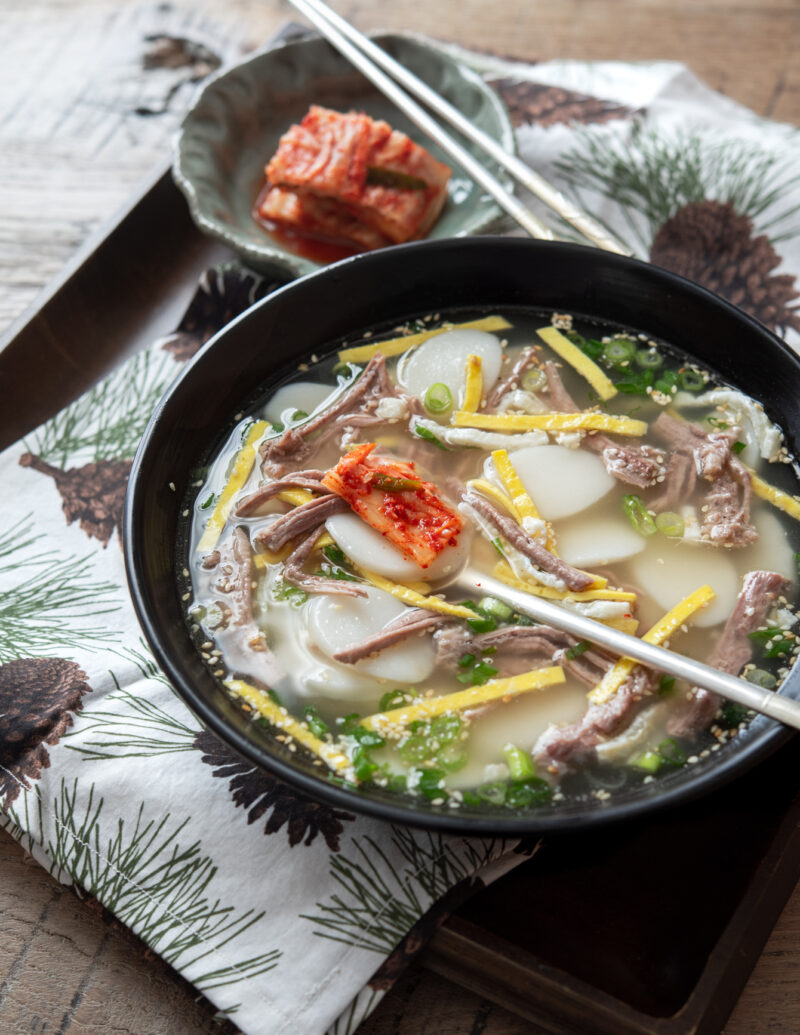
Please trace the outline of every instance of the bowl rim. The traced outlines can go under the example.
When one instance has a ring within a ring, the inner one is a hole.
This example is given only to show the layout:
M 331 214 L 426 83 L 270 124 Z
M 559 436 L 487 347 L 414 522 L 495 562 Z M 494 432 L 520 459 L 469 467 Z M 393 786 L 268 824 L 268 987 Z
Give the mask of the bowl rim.
M 301 47 L 307 43 L 322 44 L 326 42 L 323 37 L 311 33 L 299 38 L 295 36 L 264 45 L 242 60 L 223 66 L 206 79 L 197 89 L 175 135 L 171 169 L 173 180 L 187 201 L 191 217 L 199 229 L 232 248 L 242 257 L 262 269 L 289 271 L 296 278 L 316 271 L 325 265 L 274 246 L 268 237 L 263 244 L 256 245 L 242 238 L 237 224 L 230 225 L 215 218 L 202 203 L 196 183 L 186 167 L 188 148 L 198 115 L 204 110 L 205 103 L 222 82 L 246 69 L 280 53 L 288 48 Z M 461 75 L 481 92 L 497 118 L 500 131 L 498 141 L 505 150 L 512 154 L 517 151 L 516 137 L 509 113 L 499 96 L 476 71 L 461 61 L 437 41 L 415 32 L 386 30 L 367 33 L 376 42 L 398 39 L 416 45 L 457 69 Z M 482 234 L 498 223 L 504 215 L 496 201 L 488 201 L 484 218 L 463 237 Z M 504 186 L 513 193 L 515 183 L 505 170 L 499 169 L 494 173 Z
M 467 239 L 450 238 L 412 242 L 373 252 L 354 255 L 281 286 L 219 330 L 184 367 L 161 398 L 148 423 L 132 463 L 125 500 L 123 527 L 123 550 L 128 585 L 137 618 L 151 650 L 180 697 L 201 722 L 250 763 L 273 773 L 295 788 L 330 805 L 405 826 L 454 834 L 478 836 L 520 836 L 550 833 L 565 834 L 638 819 L 705 795 L 728 783 L 776 751 L 794 735 L 794 731 L 773 720 L 757 716 L 752 722 L 763 722 L 762 728 L 742 747 L 685 782 L 665 787 L 659 795 L 615 804 L 614 799 L 579 815 L 570 812 L 569 806 L 531 814 L 509 813 L 494 817 L 427 805 L 424 809 L 414 807 L 415 798 L 402 798 L 406 805 L 366 796 L 305 772 L 266 750 L 260 751 L 196 691 L 176 658 L 165 648 L 163 636 L 149 608 L 143 552 L 138 550 L 139 518 L 147 488 L 143 470 L 154 436 L 171 404 L 206 355 L 218 348 L 233 327 L 239 327 L 289 293 L 304 292 L 310 282 L 368 263 L 397 260 L 420 249 L 445 252 L 449 249 L 499 247 L 511 250 L 533 246 L 559 250 L 566 255 L 600 251 L 592 247 L 573 243 L 486 235 Z M 800 356 L 760 322 L 731 303 L 690 280 L 634 257 L 603 253 L 606 260 L 618 269 L 632 268 L 653 271 L 670 287 L 725 311 L 776 347 L 800 370 Z M 796 665 L 782 686 L 800 684 L 800 665 Z M 175 542 L 169 545 L 174 560 Z M 186 633 L 188 648 L 195 650 Z

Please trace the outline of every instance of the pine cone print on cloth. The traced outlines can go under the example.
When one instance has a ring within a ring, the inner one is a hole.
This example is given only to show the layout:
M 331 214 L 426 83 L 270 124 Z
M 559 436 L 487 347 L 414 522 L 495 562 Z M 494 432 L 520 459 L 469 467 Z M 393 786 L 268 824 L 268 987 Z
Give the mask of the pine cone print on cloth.
M 81 697 L 92 690 L 85 682 L 86 675 L 75 662 L 58 658 L 25 658 L 11 661 L 0 667 L 0 797 L 4 809 L 18 797 L 21 786 L 30 787 L 30 781 L 39 779 L 43 768 L 49 767 L 50 759 L 45 744 L 54 745 L 72 724 L 72 713 L 82 709 Z
M 53 477 L 62 499 L 62 507 L 69 525 L 77 520 L 81 528 L 89 537 L 98 539 L 105 548 L 115 529 L 121 529 L 124 501 L 131 464 L 130 460 L 103 460 L 62 471 L 27 451 L 19 459 L 20 465 Z
M 730 202 L 703 200 L 685 204 L 660 228 L 653 241 L 649 258 L 653 263 L 690 279 L 725 298 L 754 316 L 771 329 L 784 333 L 790 328 L 800 331 L 800 319 L 788 303 L 798 298 L 793 275 L 771 273 L 782 261 L 765 234 L 754 236 L 753 221 L 747 216 L 738 215 Z
M 332 852 L 339 852 L 340 838 L 344 830 L 342 821 L 355 821 L 354 815 L 317 802 L 294 790 L 277 778 L 255 767 L 238 756 L 213 734 L 206 730 L 196 736 L 193 747 L 203 752 L 202 761 L 214 767 L 214 777 L 231 778 L 229 786 L 235 804 L 247 810 L 248 823 L 256 822 L 270 809 L 264 830 L 265 834 L 276 833 L 286 824 L 289 844 L 293 847 L 305 840 L 305 845 L 310 845 L 320 832 Z
M 616 119 L 629 119 L 637 112 L 633 109 L 610 101 L 561 88 L 528 81 L 503 78 L 491 81 L 490 85 L 495 88 L 508 108 L 511 121 L 515 128 L 528 124 L 534 124 L 545 127 L 561 124 L 576 124 L 604 123 Z
M 278 282 L 266 280 L 254 272 L 238 267 L 232 266 L 206 270 L 200 278 L 199 286 L 176 331 L 164 341 L 163 348 L 170 352 L 176 361 L 181 362 L 188 360 L 217 332 L 259 300 L 280 286 Z

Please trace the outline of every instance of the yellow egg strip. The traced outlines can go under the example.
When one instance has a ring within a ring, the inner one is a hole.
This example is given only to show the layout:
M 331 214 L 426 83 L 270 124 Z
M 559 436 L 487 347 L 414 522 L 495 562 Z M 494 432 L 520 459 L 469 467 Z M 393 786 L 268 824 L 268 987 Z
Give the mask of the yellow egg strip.
M 259 570 L 263 570 L 269 565 L 283 562 L 291 553 L 294 548 L 294 544 L 290 542 L 284 545 L 281 549 L 274 551 L 261 546 L 254 552 L 253 559 L 254 566 Z
M 607 626 L 618 630 L 628 635 L 636 635 L 640 622 L 633 618 L 626 618 L 609 619 L 603 620 L 603 624 Z
M 509 457 L 506 449 L 500 449 L 492 452 L 491 456 L 495 469 L 520 516 L 519 523 L 522 524 L 521 519 L 527 517 L 536 520 L 542 520 L 537 507 L 525 488 L 514 466 Z M 549 550 L 557 556 L 555 537 L 551 523 L 546 521 L 546 543 Z
M 543 585 L 528 583 L 516 577 L 507 562 L 501 560 L 495 567 L 493 572 L 494 576 L 509 585 L 543 598 L 564 601 L 623 601 L 635 603 L 637 596 L 631 592 L 601 588 L 583 591 L 561 590 Z M 598 581 L 606 582 L 598 577 Z
M 579 348 L 555 327 L 546 327 L 536 331 L 538 336 L 566 362 L 588 381 L 602 400 L 606 401 L 617 394 L 617 390 L 613 383 L 599 366 L 595 363 Z
M 197 552 L 207 552 L 214 549 L 231 510 L 235 496 L 244 486 L 253 468 L 256 455 L 256 445 L 270 423 L 262 420 L 254 422 L 248 431 L 244 443 L 237 456 L 230 476 L 217 501 L 216 505 L 197 546 Z
M 241 680 L 231 679 L 224 683 L 233 696 L 245 702 L 254 711 L 266 719 L 275 727 L 319 757 L 334 771 L 343 772 L 351 768 L 350 760 L 342 750 L 334 744 L 323 741 L 308 730 L 307 723 L 302 723 L 290 715 L 286 709 L 278 704 L 264 691 Z
M 752 487 L 754 494 L 770 503 L 777 508 L 783 511 L 796 520 L 800 520 L 800 498 L 790 495 L 766 482 L 748 468 L 750 474 Z
M 313 493 L 305 489 L 296 488 L 284 490 L 277 494 L 277 498 L 294 506 L 301 506 L 309 502 L 315 498 Z M 322 485 L 319 490 L 322 491 Z
M 476 478 L 467 482 L 467 487 L 476 490 L 491 499 L 505 509 L 514 519 L 517 523 L 521 523 L 521 514 L 512 499 L 486 479 Z
M 514 697 L 526 692 L 542 689 L 566 681 L 563 669 L 558 666 L 535 670 L 508 678 L 490 681 L 484 684 L 443 696 L 423 697 L 412 705 L 369 716 L 361 720 L 361 725 L 389 737 L 401 735 L 406 727 L 414 721 L 434 718 L 438 716 L 496 700 Z
M 408 605 L 438 612 L 455 617 L 474 620 L 476 616 L 475 612 L 465 607 L 449 603 L 438 596 L 434 594 L 427 596 L 408 586 L 394 583 L 382 576 L 359 567 L 358 571 L 370 584 L 392 595 Z
M 647 431 L 647 423 L 622 416 L 609 415 L 601 412 L 534 414 L 493 414 L 471 413 L 460 410 L 453 415 L 452 424 L 456 427 L 468 427 L 480 429 L 503 431 L 523 431 L 540 430 L 556 432 L 582 430 L 602 431 L 627 436 L 642 437 Z
M 461 410 L 469 412 L 475 412 L 480 408 L 483 391 L 482 360 L 480 356 L 471 353 L 467 359 L 465 372 L 466 376 L 464 398 Z
M 378 352 L 387 357 L 399 355 L 446 331 L 466 329 L 475 329 L 489 332 L 508 329 L 512 326 L 506 319 L 500 316 L 491 316 L 458 324 L 446 324 L 437 328 L 384 341 L 339 350 L 339 360 L 344 363 L 348 362 L 357 363 L 367 362 Z
M 685 598 L 668 612 L 642 636 L 643 640 L 654 645 L 662 645 L 682 625 L 698 611 L 704 607 L 715 598 L 715 593 L 709 585 L 704 585 Z M 638 662 L 631 658 L 623 657 L 616 662 L 603 679 L 587 696 L 592 704 L 602 704 L 609 700 L 616 692 Z

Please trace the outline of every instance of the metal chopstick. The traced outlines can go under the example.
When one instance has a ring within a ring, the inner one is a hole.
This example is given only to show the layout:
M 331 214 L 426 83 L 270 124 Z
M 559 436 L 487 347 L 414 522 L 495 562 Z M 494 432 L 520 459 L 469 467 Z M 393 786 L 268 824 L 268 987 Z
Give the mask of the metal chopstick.
M 516 156 L 505 151 L 499 143 L 472 123 L 456 108 L 320 0 L 290 0 L 316 27 L 341 52 L 422 129 L 465 168 L 532 236 L 553 239 L 554 235 L 537 220 L 540 232 L 533 232 L 527 224 L 527 219 L 537 219 L 515 199 L 515 209 L 521 207 L 527 218 L 523 222 L 486 183 L 467 168 L 452 148 L 444 143 L 456 144 L 442 128 L 401 91 L 388 93 L 383 84 L 393 82 L 370 74 L 369 58 L 466 137 L 475 143 L 533 194 L 573 226 L 592 243 L 601 249 L 621 254 L 630 254 L 599 222 L 569 201 L 553 186 Z M 427 122 L 424 126 L 415 116 L 420 112 Z M 474 162 L 479 169 L 486 171 L 480 163 Z M 513 197 L 500 187 L 505 197 Z
M 599 644 L 622 656 L 630 657 L 652 668 L 662 670 L 794 728 L 800 730 L 800 702 L 776 692 L 759 688 L 738 677 L 724 673 L 708 665 L 615 629 L 566 609 L 552 602 L 509 586 L 492 576 L 467 568 L 458 577 L 455 584 L 463 591 L 478 592 L 496 597 L 523 613 L 579 637 Z

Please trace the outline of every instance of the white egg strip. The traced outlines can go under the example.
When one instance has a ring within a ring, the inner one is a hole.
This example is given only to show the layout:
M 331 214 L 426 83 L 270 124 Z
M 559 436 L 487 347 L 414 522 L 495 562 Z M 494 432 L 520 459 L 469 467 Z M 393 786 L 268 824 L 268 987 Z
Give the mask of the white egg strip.
M 411 424 L 412 434 L 417 424 L 432 432 L 437 438 L 446 444 L 455 447 L 472 447 L 485 450 L 504 449 L 510 450 L 518 449 L 522 446 L 539 446 L 547 444 L 549 440 L 547 433 L 542 431 L 535 431 L 511 434 L 467 428 L 453 428 L 425 418 L 414 417 Z

